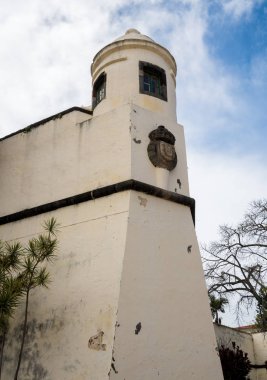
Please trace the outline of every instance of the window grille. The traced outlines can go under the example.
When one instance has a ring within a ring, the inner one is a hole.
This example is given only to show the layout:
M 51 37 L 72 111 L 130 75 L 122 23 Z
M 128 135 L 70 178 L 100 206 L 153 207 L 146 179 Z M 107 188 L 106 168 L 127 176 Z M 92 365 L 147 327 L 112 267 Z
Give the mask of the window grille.
M 93 89 L 93 96 L 92 103 L 94 109 L 106 96 L 106 74 L 104 73 L 102 73 L 97 79 L 94 84 Z
M 156 97 L 163 100 L 167 101 L 167 93 L 166 76 L 165 71 L 161 68 L 157 66 L 150 63 L 141 61 L 139 64 L 139 75 L 140 93 L 141 93 Z

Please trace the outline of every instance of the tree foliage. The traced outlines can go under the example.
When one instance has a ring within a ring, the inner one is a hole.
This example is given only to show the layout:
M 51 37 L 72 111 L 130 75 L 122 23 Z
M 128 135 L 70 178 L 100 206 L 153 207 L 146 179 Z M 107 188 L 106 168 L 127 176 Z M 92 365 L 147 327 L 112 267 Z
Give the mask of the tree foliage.
M 22 338 L 20 347 L 16 373 L 14 379 L 17 379 L 21 363 L 25 339 L 27 331 L 27 325 L 29 306 L 30 292 L 35 288 L 40 286 L 47 287 L 49 283 L 49 274 L 45 264 L 54 260 L 57 247 L 57 239 L 56 235 L 57 229 L 57 223 L 54 217 L 44 223 L 44 232 L 37 237 L 29 240 L 25 247 L 19 242 L 10 243 L 6 242 L 0 242 L 0 379 L 1 373 L 3 353 L 6 335 L 8 331 L 10 320 L 14 315 L 17 306 L 25 299 L 25 305 Z
M 225 311 L 224 307 L 227 303 L 228 305 L 228 301 L 225 297 L 215 298 L 217 297 L 213 294 L 209 294 L 210 302 L 210 307 L 213 319 L 215 323 L 220 324 L 221 324 L 221 318 L 219 318 L 219 312 L 222 313 L 226 312 Z
M 219 346 L 219 354 L 221 362 L 223 372 L 224 380 L 249 380 L 247 376 L 251 369 L 251 364 L 248 358 L 247 352 L 245 353 L 237 346 L 236 346 L 235 342 L 232 342 L 232 349 L 223 345 Z
M 10 319 L 13 315 L 20 301 L 23 294 L 23 282 L 18 272 L 20 268 L 22 255 L 23 255 L 23 248 L 19 242 L 11 243 L 0 241 L 0 379 L 1 376 L 3 353 L 6 337 L 9 327 Z
M 262 300 L 257 306 L 257 312 L 255 320 L 255 326 L 258 330 L 259 331 L 267 331 L 267 289 L 266 287 L 262 287 L 260 291 L 261 300 Z
M 21 258 L 23 253 L 23 249 L 20 243 L 17 242 L 15 243 L 0 242 L 0 334 L 6 332 L 8 328 L 8 320 L 12 315 L 14 311 L 17 306 L 21 295 L 22 285 L 21 277 L 17 274 L 21 264 Z
M 253 202 L 241 222 L 236 227 L 225 225 L 220 227 L 220 241 L 212 242 L 209 246 L 203 247 L 203 258 L 205 274 L 208 282 L 209 294 L 212 294 L 219 298 L 228 296 L 232 294 L 238 295 L 237 314 L 240 310 L 241 305 L 249 307 L 254 303 L 260 308 L 265 309 L 267 302 L 265 289 L 267 284 L 267 199 Z

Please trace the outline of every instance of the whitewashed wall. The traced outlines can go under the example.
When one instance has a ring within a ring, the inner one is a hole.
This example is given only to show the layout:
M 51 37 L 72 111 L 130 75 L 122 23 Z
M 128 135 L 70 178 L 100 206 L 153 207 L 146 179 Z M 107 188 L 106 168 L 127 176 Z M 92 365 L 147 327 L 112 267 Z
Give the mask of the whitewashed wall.
M 224 345 L 232 349 L 232 342 L 235 342 L 246 354 L 247 352 L 251 364 L 260 365 L 264 365 L 267 360 L 267 339 L 266 334 L 262 333 L 249 333 L 237 330 L 226 326 L 214 324 L 214 327 L 218 345 Z M 267 370 L 264 368 L 258 368 L 256 369 L 252 369 L 249 375 L 252 380 L 267 380 Z
M 267 333 L 254 333 L 256 334 L 252 334 L 254 347 L 255 357 L 255 364 L 261 365 L 266 363 L 267 361 Z M 257 380 L 266 380 L 267 378 L 267 369 L 263 368 L 264 369 L 257 369 Z
M 0 237 L 9 241 L 18 239 L 25 242 L 40 231 L 40 226 L 44 219 L 53 215 L 61 225 L 59 238 L 60 244 L 57 261 L 50 268 L 53 279 L 50 290 L 33 292 L 30 304 L 29 327 L 21 375 L 22 380 L 74 380 L 103 380 L 108 379 L 129 380 L 160 379 L 164 380 L 189 379 L 222 380 L 221 372 L 197 241 L 191 213 L 189 207 L 135 191 L 126 191 L 1 226 Z M 92 72 L 95 79 L 102 69 L 107 73 L 107 97 L 95 108 L 93 118 L 77 110 L 1 142 L 0 170 L 2 178 L 0 196 L 1 216 L 130 179 L 138 180 L 183 195 L 189 195 L 183 127 L 176 123 L 175 79 L 176 65 L 169 52 L 138 32 L 131 32 L 129 36 L 107 46 L 97 55 Z M 171 173 L 153 166 L 147 155 L 148 134 L 162 124 L 175 135 L 178 163 Z M 166 72 L 168 91 L 168 103 L 139 92 L 139 59 L 161 66 Z M 14 372 L 23 310 L 20 308 L 12 325 L 6 348 L 4 367 L 4 380 L 12 380 Z
M 25 380 L 53 380 L 57 379 L 72 380 L 101 380 L 108 379 L 112 354 L 114 334 L 116 321 L 122 268 L 127 230 L 129 203 L 129 192 L 122 193 L 58 210 L 52 214 L 41 215 L 14 223 L 1 226 L 0 233 L 7 241 L 15 239 L 25 242 L 30 238 L 41 231 L 41 225 L 45 219 L 53 215 L 60 224 L 59 245 L 57 259 L 53 264 L 48 266 L 52 279 L 49 289 L 33 291 L 30 301 L 29 318 L 29 325 L 23 361 L 19 378 Z M 19 348 L 23 308 L 16 313 L 6 344 L 2 379 L 13 380 Z M 104 333 L 102 343 L 106 345 L 104 350 L 96 350 L 89 347 L 89 339 L 100 332 Z

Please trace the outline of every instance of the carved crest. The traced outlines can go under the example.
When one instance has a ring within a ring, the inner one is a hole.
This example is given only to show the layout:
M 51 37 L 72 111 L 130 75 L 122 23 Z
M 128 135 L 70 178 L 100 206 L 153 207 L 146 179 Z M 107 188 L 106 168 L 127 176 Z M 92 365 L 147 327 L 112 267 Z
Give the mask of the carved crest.
M 158 128 L 149 133 L 150 142 L 147 149 L 149 159 L 155 167 L 158 167 L 166 169 L 170 171 L 176 167 L 177 163 L 177 156 L 175 150 L 174 143 L 175 145 L 175 139 L 174 135 L 163 126 L 159 126 Z

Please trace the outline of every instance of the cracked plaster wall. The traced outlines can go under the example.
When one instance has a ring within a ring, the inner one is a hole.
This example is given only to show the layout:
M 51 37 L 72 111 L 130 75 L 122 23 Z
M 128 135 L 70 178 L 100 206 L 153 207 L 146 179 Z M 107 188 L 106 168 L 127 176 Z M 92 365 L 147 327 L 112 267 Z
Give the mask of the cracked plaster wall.
M 72 380 L 102 380 L 107 379 L 111 361 L 115 325 L 126 236 L 129 204 L 129 191 L 107 197 L 58 210 L 53 215 L 61 225 L 59 235 L 59 247 L 56 261 L 48 267 L 52 280 L 49 289 L 36 289 L 32 294 L 30 301 L 28 332 L 22 364 L 20 378 L 24 380 L 53 380 L 57 379 Z M 13 380 L 21 333 L 22 311 L 21 307 L 17 312 L 10 331 L 6 345 L 3 370 L 3 380 Z M 25 242 L 35 234 L 40 232 L 43 221 L 51 215 L 45 214 L 7 225 L 1 226 L 1 236 L 5 236 L 5 240 L 18 239 Z M 97 350 L 89 346 L 89 340 L 96 335 L 99 331 L 103 332 L 101 345 L 105 349 Z

